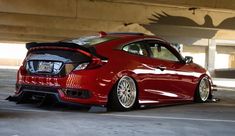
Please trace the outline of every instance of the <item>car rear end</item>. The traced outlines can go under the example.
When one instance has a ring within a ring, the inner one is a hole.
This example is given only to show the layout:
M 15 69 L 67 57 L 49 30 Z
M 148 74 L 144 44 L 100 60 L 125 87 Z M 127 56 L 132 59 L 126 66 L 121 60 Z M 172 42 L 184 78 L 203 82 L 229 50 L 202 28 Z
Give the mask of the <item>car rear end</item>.
M 76 42 L 84 42 L 84 43 L 75 43 L 71 40 L 67 41 L 52 43 L 30 43 L 26 45 L 28 52 L 23 64 L 18 71 L 17 76 L 16 90 L 15 95 L 18 96 L 26 96 L 31 99 L 43 98 L 49 95 L 55 97 L 58 101 L 63 102 L 70 102 L 82 104 L 101 105 L 105 105 L 107 101 L 107 98 L 104 93 L 99 90 L 105 89 L 101 87 L 97 81 L 97 77 L 98 77 L 102 68 L 108 61 L 108 59 L 97 54 L 96 55 L 95 48 L 89 43 L 85 43 L 86 42 L 81 40 Z M 103 39 L 93 44 L 99 44 L 108 41 L 113 38 Z M 86 45 L 82 46 L 82 44 L 89 44 L 91 45 Z M 21 97 L 25 99 L 27 97 Z

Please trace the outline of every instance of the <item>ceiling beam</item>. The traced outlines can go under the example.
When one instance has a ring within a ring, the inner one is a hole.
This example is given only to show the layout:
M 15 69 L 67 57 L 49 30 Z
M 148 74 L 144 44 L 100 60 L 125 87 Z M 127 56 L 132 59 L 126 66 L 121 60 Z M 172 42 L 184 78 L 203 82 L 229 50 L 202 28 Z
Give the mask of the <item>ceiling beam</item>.
M 48 28 L 58 29 L 71 30 L 75 30 L 82 31 L 80 30 L 93 31 L 109 31 L 121 25 L 123 25 L 123 22 L 117 21 L 107 21 L 94 19 L 76 18 L 77 19 L 62 17 L 40 16 L 36 15 L 21 14 L 13 13 L 12 13 L 0 13 L 0 17 L 1 17 L 0 21 L 0 25 L 5 25 L 20 26 L 29 27 Z
M 19 34 L 36 35 L 41 35 L 53 37 L 68 37 L 72 38 L 79 37 L 83 35 L 92 34 L 96 33 L 96 31 L 92 31 L 78 30 L 72 30 L 62 29 L 44 28 L 28 26 L 18 26 L 4 25 L 0 25 L 0 33 L 6 33 Z
M 11 13 L 30 14 L 36 15 L 53 16 L 68 17 L 75 18 L 77 13 L 76 12 L 77 4 L 77 0 L 34 0 L 0 0 L 0 11 L 2 12 Z
M 57 41 L 69 38 L 67 37 L 55 37 L 40 35 L 34 35 L 20 34 L 4 33 L 0 33 L 0 39 L 3 39 L 3 41 L 10 41 L 10 40 L 14 41 L 29 42 L 44 42 Z

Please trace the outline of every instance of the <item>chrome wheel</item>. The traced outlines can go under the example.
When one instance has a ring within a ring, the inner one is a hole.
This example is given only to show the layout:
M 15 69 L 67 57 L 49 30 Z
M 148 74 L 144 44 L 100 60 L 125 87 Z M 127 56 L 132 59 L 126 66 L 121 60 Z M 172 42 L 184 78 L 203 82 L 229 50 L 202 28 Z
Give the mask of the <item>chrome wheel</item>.
M 137 94 L 136 87 L 135 83 L 133 79 L 127 76 L 123 76 L 125 77 L 122 77 L 119 81 L 117 85 L 117 97 L 119 102 L 123 107 L 127 109 L 132 107 L 135 103 Z
M 210 84 L 207 78 L 205 77 L 200 81 L 199 88 L 199 94 L 202 101 L 205 102 L 208 98 L 210 94 Z

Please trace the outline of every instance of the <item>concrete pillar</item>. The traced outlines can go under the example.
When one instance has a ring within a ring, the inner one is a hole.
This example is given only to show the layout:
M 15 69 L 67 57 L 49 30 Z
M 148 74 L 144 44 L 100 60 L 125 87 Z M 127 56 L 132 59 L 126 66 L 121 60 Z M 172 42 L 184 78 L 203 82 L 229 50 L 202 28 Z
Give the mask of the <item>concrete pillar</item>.
M 235 68 L 235 54 L 230 54 L 229 61 L 229 68 Z
M 215 62 L 216 48 L 216 43 L 215 39 L 209 39 L 208 42 L 207 54 L 206 56 L 207 58 L 206 59 L 208 72 L 209 71 L 213 77 L 214 73 L 215 67 Z

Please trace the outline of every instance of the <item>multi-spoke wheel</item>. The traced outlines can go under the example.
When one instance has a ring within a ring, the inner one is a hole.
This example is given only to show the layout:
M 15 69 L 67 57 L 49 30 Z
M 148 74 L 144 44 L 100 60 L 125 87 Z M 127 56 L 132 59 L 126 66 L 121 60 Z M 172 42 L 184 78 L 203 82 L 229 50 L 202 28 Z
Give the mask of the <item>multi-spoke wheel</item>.
M 201 79 L 198 85 L 195 96 L 195 101 L 198 102 L 205 102 L 207 101 L 209 97 L 211 92 L 210 89 L 210 83 L 207 77 L 205 77 Z
M 137 90 L 136 85 L 134 81 L 131 77 L 125 76 L 121 78 L 116 85 L 111 94 L 111 98 L 110 96 L 109 100 L 111 104 L 112 109 L 117 110 L 122 110 L 120 111 L 132 109 L 137 103 Z

